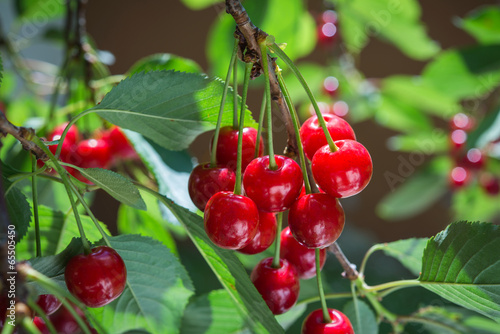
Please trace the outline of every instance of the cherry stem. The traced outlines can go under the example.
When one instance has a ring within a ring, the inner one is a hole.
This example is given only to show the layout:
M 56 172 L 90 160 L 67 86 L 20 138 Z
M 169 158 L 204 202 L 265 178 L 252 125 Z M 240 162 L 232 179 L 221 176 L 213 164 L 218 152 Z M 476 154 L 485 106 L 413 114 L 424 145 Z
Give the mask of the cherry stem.
M 315 257 L 316 275 L 318 290 L 322 309 L 323 313 L 323 322 L 326 323 L 331 323 L 332 321 L 331 317 L 330 317 L 327 306 L 324 292 L 322 279 L 321 275 L 320 254 L 320 249 L 316 247 L 315 252 Z
M 268 140 L 269 168 L 272 170 L 276 170 L 277 166 L 274 154 L 273 144 L 272 121 L 271 97 L 270 79 L 269 70 L 267 50 L 266 40 L 264 40 L 259 43 L 261 51 L 262 59 L 262 68 L 264 73 L 265 79 L 265 87 L 266 101 L 270 102 L 266 104 Z
M 36 172 L 36 158 L 31 154 L 32 166 L 32 192 L 33 210 L 35 229 L 36 256 L 37 257 L 41 257 L 42 255 L 40 237 L 39 219 L 38 204 L 38 196 Z
M 255 150 L 255 158 L 259 157 L 260 140 L 262 132 L 264 119 L 266 107 L 267 99 L 266 101 L 266 97 L 264 94 L 262 101 L 259 117 L 258 127 L 257 134 Z
M 237 157 L 236 179 L 235 182 L 234 194 L 241 195 L 242 173 L 242 143 L 243 139 L 244 119 L 246 107 L 246 101 L 251 72 L 253 64 L 250 62 L 245 64 L 245 73 L 243 89 L 241 104 L 240 115 L 238 136 Z
M 226 97 L 232 70 L 234 64 L 236 59 L 238 45 L 238 41 L 239 40 L 235 39 L 233 50 L 225 81 L 224 86 L 218 117 L 213 140 L 211 155 L 210 163 L 210 167 L 213 168 L 217 165 L 216 153 L 219 136 L 222 119 L 222 116 L 224 109 Z
M 272 267 L 275 268 L 280 268 L 280 250 L 281 238 L 282 220 L 283 212 L 280 212 L 276 214 L 277 225 L 276 230 L 275 247 L 275 251 L 272 263 Z
M 295 135 L 297 139 L 297 144 L 299 156 L 299 160 L 303 176 L 304 183 L 306 194 L 311 194 L 311 186 L 307 172 L 307 168 L 306 163 L 303 147 L 300 136 L 300 130 L 298 118 L 294 105 L 292 101 L 284 80 L 281 74 L 281 71 L 277 71 L 277 76 L 279 84 L 284 96 L 285 101 L 288 107 L 294 128 Z
M 234 60 L 233 65 L 233 129 L 237 129 L 239 125 L 238 120 L 238 77 L 237 79 L 238 73 L 238 62 Z
M 329 246 L 329 250 L 333 253 L 341 265 L 343 267 L 344 271 L 343 275 L 347 278 L 352 281 L 357 280 L 360 275 L 359 274 L 356 269 L 356 266 L 350 262 L 342 251 L 336 241 L 331 246 Z
M 47 315 L 41 307 L 35 302 L 31 299 L 28 299 L 27 302 L 28 306 L 36 313 L 36 315 L 41 317 L 45 323 L 45 324 L 48 328 L 49 332 L 57 334 L 57 332 L 54 327 L 51 321 L 48 317 Z
M 301 84 L 309 97 L 313 106 L 320 125 L 322 128 L 332 153 L 338 150 L 338 148 L 335 144 L 327 128 L 326 123 L 322 114 L 318 106 L 315 98 L 307 83 L 300 72 L 297 67 L 293 62 L 279 46 L 275 42 L 269 46 L 269 47 L 280 59 L 284 61 L 286 65 L 290 68 Z

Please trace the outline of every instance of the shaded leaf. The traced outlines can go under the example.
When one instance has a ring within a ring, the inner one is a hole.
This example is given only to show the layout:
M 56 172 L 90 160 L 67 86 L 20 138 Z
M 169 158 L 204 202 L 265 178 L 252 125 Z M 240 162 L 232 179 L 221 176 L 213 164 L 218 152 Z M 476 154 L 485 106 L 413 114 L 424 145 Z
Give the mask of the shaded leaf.
M 373 247 L 378 250 L 382 250 L 385 254 L 392 257 L 396 259 L 415 276 L 419 276 L 422 265 L 422 258 L 423 252 L 428 240 L 427 238 L 411 238 L 388 243 L 374 245 Z
M 422 286 L 448 300 L 461 306 L 477 312 L 500 322 L 500 254 L 498 250 L 500 246 L 500 227 L 489 223 L 473 223 L 462 221 L 449 225 L 446 229 L 430 239 L 424 251 L 422 272 L 419 278 Z
M 500 109 L 495 111 L 490 113 L 483 118 L 480 123 L 477 127 L 472 133 L 468 134 L 467 141 L 467 148 L 476 148 L 485 149 L 490 143 L 500 140 Z
M 127 284 L 121 296 L 111 303 L 101 308 L 91 310 L 97 320 L 111 333 L 119 333 L 134 329 L 146 330 L 152 333 L 177 333 L 180 326 L 182 315 L 190 297 L 193 293 L 192 284 L 184 268 L 177 259 L 164 245 L 153 239 L 136 235 L 123 235 L 109 238 L 112 246 L 120 255 L 124 261 L 127 269 Z
M 357 301 L 350 301 L 345 305 L 343 309 L 343 313 L 349 318 L 353 327 L 354 333 L 359 334 L 378 334 L 378 325 L 376 320 L 375 315 L 371 308 L 363 301 L 358 299 Z
M 477 9 L 468 14 L 465 18 L 457 22 L 459 26 L 471 35 L 479 42 L 483 44 L 491 44 L 500 43 L 500 9 L 496 6 L 485 6 Z
M 134 74 L 138 73 L 142 71 L 146 72 L 164 70 L 175 70 L 181 72 L 201 73 L 202 71 L 201 67 L 193 60 L 177 56 L 172 54 L 166 53 L 157 53 L 159 54 L 154 54 L 141 59 L 134 64 L 128 71 L 129 74 Z
M 14 225 L 16 233 L 16 241 L 18 242 L 22 240 L 28 231 L 30 225 L 32 213 L 31 212 L 31 207 L 27 200 L 25 195 L 17 188 L 2 174 L 2 184 L 4 193 L 5 195 L 6 190 L 10 188 L 10 190 L 5 197 L 5 203 L 6 201 L 8 215 L 10 219 L 10 224 Z
M 288 330 L 305 312 L 307 308 L 307 305 L 303 303 L 304 304 L 297 305 L 292 308 L 286 312 L 282 314 L 278 315 L 276 315 L 276 318 L 279 324 L 286 330 Z
M 478 183 L 474 183 L 465 188 L 460 189 L 454 193 L 451 206 L 453 213 L 454 220 L 473 220 L 490 221 L 499 215 L 499 200 L 497 196 L 490 196 Z
M 15 0 L 15 7 L 17 12 L 22 20 L 21 23 L 26 23 L 30 21 L 35 20 L 39 21 L 42 15 L 44 21 L 51 20 L 62 17 L 65 12 L 64 2 L 57 1 L 37 0 Z

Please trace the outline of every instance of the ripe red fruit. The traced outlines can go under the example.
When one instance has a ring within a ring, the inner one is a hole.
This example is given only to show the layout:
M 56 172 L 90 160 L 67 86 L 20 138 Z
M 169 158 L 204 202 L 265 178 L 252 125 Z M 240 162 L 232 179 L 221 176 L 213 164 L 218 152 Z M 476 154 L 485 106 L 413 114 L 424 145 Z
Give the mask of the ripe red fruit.
M 247 196 L 250 197 L 261 211 L 270 212 L 280 212 L 289 208 L 299 195 L 303 185 L 302 173 L 299 165 L 293 159 L 279 155 L 275 155 L 277 169 L 272 171 L 269 167 L 269 156 L 265 156 L 254 159 L 247 167 L 243 176 L 243 185 Z
M 488 173 L 484 173 L 480 176 L 479 181 L 479 183 L 481 187 L 485 190 L 488 195 L 494 196 L 498 195 L 500 192 L 500 179 Z
M 316 276 L 315 251 L 314 249 L 308 248 L 299 243 L 293 236 L 288 226 L 281 233 L 280 253 L 282 258 L 286 259 L 296 268 L 299 279 L 309 279 Z M 326 259 L 326 249 L 320 249 L 320 270 L 324 266 Z
M 300 129 L 300 135 L 306 156 L 311 160 L 318 149 L 327 144 L 327 140 L 324 134 L 324 132 L 319 123 L 317 116 L 312 116 L 304 122 Z M 323 116 L 327 125 L 327 128 L 334 141 L 344 139 L 349 139 L 356 140 L 355 133 L 347 121 L 333 114 L 324 114 Z
M 333 76 L 329 76 L 325 78 L 323 82 L 323 89 L 325 93 L 333 97 L 334 96 L 337 94 L 339 86 L 339 82 L 337 78 Z
M 473 170 L 477 170 L 481 169 L 484 165 L 485 163 L 486 157 L 480 150 L 476 148 L 473 148 L 468 150 L 461 164 L 464 167 Z
M 236 171 L 237 163 L 237 157 L 238 135 L 239 131 L 231 126 L 225 126 L 220 129 L 219 137 L 217 145 L 216 159 L 219 164 L 225 165 Z M 242 171 L 244 171 L 246 167 L 255 157 L 255 150 L 257 135 L 257 129 L 247 127 L 243 129 L 242 154 Z M 259 156 L 263 154 L 264 146 L 263 141 L 261 136 L 259 143 Z M 212 146 L 210 145 L 210 150 Z
M 257 231 L 254 237 L 248 245 L 238 251 L 245 254 L 255 254 L 260 253 L 269 248 L 274 241 L 277 231 L 277 224 L 275 214 L 259 211 L 259 222 Z
M 66 135 L 61 149 L 61 153 L 60 157 L 62 161 L 68 162 L 71 156 L 75 150 L 77 144 L 80 140 L 81 137 L 77 127 L 73 124 L 68 131 Z M 68 123 L 64 123 L 54 128 L 52 132 L 47 137 L 48 141 L 60 140 L 62 134 Z M 58 145 L 54 145 L 49 147 L 49 148 L 53 154 L 55 153 Z
M 260 261 L 253 270 L 250 276 L 251 280 L 274 315 L 284 313 L 294 306 L 297 301 L 300 289 L 299 280 L 295 268 L 285 259 L 280 259 L 279 268 L 272 267 L 273 258 L 269 257 Z
M 50 332 L 47 327 L 45 323 L 41 317 L 35 316 L 33 319 L 33 323 L 39 331 L 43 334 L 49 334 Z
M 451 145 L 452 153 L 456 153 L 462 149 L 464 147 L 467 140 L 467 134 L 464 130 L 460 129 L 459 129 L 452 131 L 450 135 L 450 141 Z
M 328 312 L 333 322 L 325 323 L 323 319 L 323 313 L 322 309 L 317 309 L 309 314 L 305 319 L 303 323 L 302 328 L 301 334 L 355 334 L 351 323 L 345 314 L 337 310 L 333 309 L 328 309 Z
M 364 189 L 370 181 L 372 175 L 373 167 L 372 161 L 369 153 L 363 145 L 356 141 L 352 140 L 338 140 L 335 143 L 339 150 L 332 152 L 327 144 L 317 151 L 313 158 L 311 167 L 314 178 L 319 187 L 326 193 L 339 198 L 348 197 L 355 195 Z
M 340 235 L 344 227 L 345 217 L 343 209 L 338 200 L 331 195 L 319 193 L 305 195 L 297 200 L 290 209 L 288 217 L 288 223 L 290 230 L 297 241 L 303 245 L 310 248 L 324 248 L 330 245 L 336 241 Z
M 87 306 L 97 308 L 108 304 L 120 296 L 126 286 L 127 273 L 124 261 L 114 249 L 106 246 L 100 246 L 92 249 L 91 253 L 87 255 L 78 255 L 72 258 L 68 263 L 65 270 L 65 281 L 69 291 Z
M 220 191 L 233 191 L 234 189 L 236 176 L 233 170 L 227 167 L 221 165 L 211 168 L 209 163 L 204 163 L 196 166 L 191 173 L 188 182 L 188 189 L 191 199 L 196 206 L 203 212 L 209 199 L 216 193 Z
M 474 118 L 463 113 L 456 113 L 452 118 L 450 122 L 450 127 L 454 130 L 460 129 L 465 131 L 469 131 L 472 130 L 475 124 Z
M 338 32 L 337 26 L 335 23 L 331 22 L 327 22 L 325 23 L 320 23 L 317 28 L 317 32 L 318 42 L 320 45 L 325 47 L 330 46 L 337 40 Z
M 132 145 L 131 145 L 126 136 L 118 126 L 113 126 L 105 131 L 99 137 L 107 142 L 113 155 L 113 158 L 130 159 L 134 159 L 138 158 L 138 156 Z
M 70 312 L 66 307 L 61 307 L 58 311 L 53 314 L 49 316 L 49 318 L 55 328 L 57 333 L 70 334 L 79 334 L 83 332 L 76 320 Z M 72 306 L 76 312 L 88 326 L 91 333 L 97 333 L 97 331 L 89 325 L 83 311 L 79 308 L 74 305 Z
M 89 139 L 80 142 L 77 146 L 71 162 L 75 165 L 84 168 L 106 168 L 110 165 L 112 153 L 109 144 L 105 140 L 101 139 Z
M 450 183 L 453 188 L 460 188 L 468 184 L 470 180 L 471 176 L 470 170 L 467 169 L 459 166 L 455 167 L 454 167 L 450 173 Z
M 61 301 L 54 296 L 55 295 L 47 294 L 42 294 L 44 295 L 39 295 L 39 296 L 36 302 L 41 308 L 45 313 L 47 315 L 49 315 L 55 312 L 61 305 Z
M 217 246 L 227 249 L 240 249 L 248 245 L 252 240 L 257 232 L 259 220 L 259 213 L 257 208 L 253 201 L 249 198 L 241 195 L 237 195 L 232 192 L 223 191 L 217 193 L 211 197 L 206 206 L 204 214 L 204 224 L 207 235 Z

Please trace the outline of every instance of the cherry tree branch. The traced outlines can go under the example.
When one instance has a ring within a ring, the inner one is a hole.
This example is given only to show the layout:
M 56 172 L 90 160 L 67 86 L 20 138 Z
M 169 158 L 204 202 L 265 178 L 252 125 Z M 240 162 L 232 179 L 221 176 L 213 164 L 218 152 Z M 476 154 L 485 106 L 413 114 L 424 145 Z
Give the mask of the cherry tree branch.
M 4 114 L 0 112 L 0 138 L 4 137 L 9 134 L 15 137 L 22 145 L 24 149 L 31 152 L 35 155 L 37 159 L 40 159 L 44 161 L 48 160 L 48 157 L 43 151 L 40 147 L 30 140 L 36 135 L 32 128 L 19 127 L 14 125 L 7 120 Z

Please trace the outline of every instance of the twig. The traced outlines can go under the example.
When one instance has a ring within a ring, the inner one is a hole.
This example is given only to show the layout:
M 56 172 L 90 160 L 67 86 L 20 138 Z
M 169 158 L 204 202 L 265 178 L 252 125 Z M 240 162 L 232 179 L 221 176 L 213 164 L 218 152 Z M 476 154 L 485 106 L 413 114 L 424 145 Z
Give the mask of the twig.
M 22 145 L 24 149 L 31 152 L 35 155 L 37 159 L 44 161 L 48 160 L 48 156 L 44 153 L 42 149 L 30 140 L 36 135 L 32 128 L 18 127 L 14 125 L 8 121 L 3 113 L 0 113 L 0 138 L 10 134 L 16 138 Z
M 342 251 L 337 243 L 337 241 L 330 246 L 328 247 L 329 251 L 333 253 L 345 271 L 342 273 L 343 277 L 344 277 L 352 281 L 358 279 L 359 275 L 358 271 L 356 270 L 356 266 L 349 261 Z

